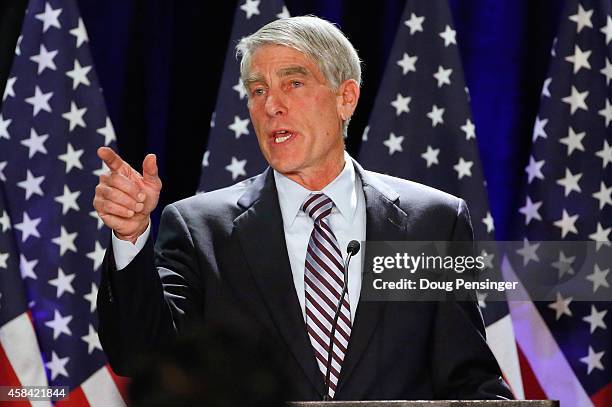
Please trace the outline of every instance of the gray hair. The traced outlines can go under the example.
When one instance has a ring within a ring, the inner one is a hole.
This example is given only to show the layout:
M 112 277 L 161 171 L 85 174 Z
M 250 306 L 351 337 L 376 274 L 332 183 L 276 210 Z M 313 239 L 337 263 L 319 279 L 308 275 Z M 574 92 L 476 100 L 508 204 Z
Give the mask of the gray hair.
M 336 90 L 343 81 L 353 79 L 361 86 L 361 62 L 356 50 L 344 34 L 333 24 L 323 19 L 313 16 L 300 16 L 276 20 L 264 26 L 254 33 L 241 39 L 236 47 L 236 56 L 243 56 L 240 65 L 240 73 L 242 82 L 246 84 L 249 77 L 251 58 L 254 53 L 259 47 L 267 45 L 281 45 L 293 48 L 303 53 L 315 62 L 331 87 Z M 343 130 L 346 138 L 346 131 L 350 118 L 343 123 Z

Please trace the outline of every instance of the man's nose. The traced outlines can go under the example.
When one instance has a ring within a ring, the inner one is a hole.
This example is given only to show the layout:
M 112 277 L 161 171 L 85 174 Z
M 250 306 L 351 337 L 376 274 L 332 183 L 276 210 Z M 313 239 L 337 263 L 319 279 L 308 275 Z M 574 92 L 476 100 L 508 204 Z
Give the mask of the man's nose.
M 269 90 L 267 95 L 266 102 L 265 106 L 267 114 L 271 116 L 276 116 L 283 115 L 287 113 L 287 106 L 282 92 Z

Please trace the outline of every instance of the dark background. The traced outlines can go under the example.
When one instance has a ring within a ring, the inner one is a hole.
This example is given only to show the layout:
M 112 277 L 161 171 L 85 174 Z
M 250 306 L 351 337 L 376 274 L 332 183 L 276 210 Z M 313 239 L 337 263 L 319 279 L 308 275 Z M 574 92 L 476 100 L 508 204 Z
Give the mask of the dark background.
M 78 0 L 80 10 L 90 38 L 90 46 L 109 112 L 117 134 L 119 150 L 124 159 L 139 170 L 145 153 L 156 152 L 164 187 L 159 208 L 173 201 L 192 195 L 197 187 L 202 156 L 206 146 L 209 123 L 215 104 L 235 8 L 245 1 L 163 0 Z M 540 92 L 547 70 L 551 46 L 564 0 L 450 0 L 450 4 L 472 104 L 472 109 L 498 239 L 506 239 L 528 157 L 533 124 L 537 114 Z M 403 0 L 285 0 L 291 15 L 314 14 L 338 24 L 357 48 L 364 63 L 364 83 L 360 104 L 349 129 L 348 151 L 357 156 L 362 132 L 368 120 L 404 6 Z M 27 0 L 0 0 L 0 89 L 4 89 Z

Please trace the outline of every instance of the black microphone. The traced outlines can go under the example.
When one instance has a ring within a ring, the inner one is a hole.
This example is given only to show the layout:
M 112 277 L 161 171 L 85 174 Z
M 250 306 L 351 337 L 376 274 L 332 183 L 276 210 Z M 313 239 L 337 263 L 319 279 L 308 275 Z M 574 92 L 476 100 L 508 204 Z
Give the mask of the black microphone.
M 344 267 L 344 286 L 336 310 L 332 326 L 329 344 L 329 349 L 327 361 L 325 382 L 325 393 L 322 401 L 330 401 L 329 392 L 331 367 L 333 354 L 333 340 L 334 338 L 342 303 L 348 291 L 348 269 L 351 257 L 357 254 L 360 249 L 360 243 L 355 240 L 351 240 L 347 246 L 347 258 Z

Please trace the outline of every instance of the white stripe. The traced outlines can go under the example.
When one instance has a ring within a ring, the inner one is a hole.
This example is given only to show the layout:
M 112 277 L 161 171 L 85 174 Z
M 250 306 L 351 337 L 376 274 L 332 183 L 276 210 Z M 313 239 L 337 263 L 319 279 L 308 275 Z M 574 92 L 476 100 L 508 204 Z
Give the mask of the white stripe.
M 80 385 L 91 406 L 96 407 L 98 406 L 103 407 L 126 406 L 125 402 L 122 397 L 115 383 L 106 367 L 102 367 Z
M 510 313 L 502 318 L 486 327 L 487 341 L 501 368 L 505 378 L 510 386 L 513 393 L 516 399 L 524 399 L 524 391 L 514 333 Z
M 0 327 L 0 344 L 4 350 L 11 365 L 22 385 L 39 386 L 48 386 L 47 380 L 44 369 L 43 362 L 33 326 L 27 313 L 23 313 L 17 317 Z M 45 402 L 39 405 L 46 405 L 50 406 L 51 402 Z
M 313 238 L 329 252 L 331 256 L 338 264 L 343 265 L 344 263 L 342 258 L 337 251 L 338 247 L 337 242 L 335 246 L 329 243 L 322 234 L 322 232 L 318 232 L 313 235 Z M 342 280 L 343 268 L 338 269 L 338 266 L 333 266 L 340 275 L 340 279 Z M 331 257 L 326 254 L 325 255 L 327 257 Z
M 313 326 L 313 328 L 324 341 L 329 342 L 329 336 L 330 336 L 328 332 L 324 332 L 313 322 L 311 325 L 309 322 L 309 326 Z M 335 336 L 345 349 L 348 349 L 348 342 L 338 331 Z M 319 313 L 317 309 L 310 309 L 311 311 L 317 319 L 317 320 L 322 321 L 322 317 L 320 313 Z M 350 335 L 350 331 L 344 331 Z M 312 320 L 309 317 L 308 321 Z M 326 325 L 325 323 L 322 324 Z
M 532 302 L 528 300 L 520 301 L 509 301 L 509 307 L 514 327 L 514 331 L 519 345 L 548 399 L 559 400 L 561 406 L 569 406 L 592 407 L 593 403 L 582 386 L 548 328 L 545 322 Z M 508 260 L 505 256 L 502 262 L 502 271 L 505 281 L 518 281 L 518 280 Z M 530 298 L 520 283 L 514 293 L 519 298 Z
M 311 338 L 311 342 L 313 346 L 319 353 L 327 361 L 328 355 L 328 354 L 317 341 Z M 333 368 L 340 372 L 340 368 L 341 368 L 337 361 L 333 358 L 332 359 L 332 364 Z M 324 362 L 322 370 L 321 368 L 321 372 L 325 375 L 326 371 L 326 364 L 327 362 Z M 338 356 L 338 355 L 335 351 L 334 353 Z M 333 372 L 330 374 L 333 376 Z M 334 351 L 336 348 L 335 346 Z M 319 360 L 318 357 L 317 360 Z
M 315 266 L 315 270 L 320 270 L 321 273 L 337 292 L 341 293 L 343 286 L 335 280 L 332 276 L 329 271 L 323 269 L 315 259 L 311 257 L 310 253 L 307 253 L 307 259 L 311 258 L 310 264 Z M 331 262 L 327 256 L 320 252 L 318 248 L 317 249 L 311 241 L 309 244 L 310 248 L 317 257 L 320 260 L 338 277 L 340 281 L 343 281 L 343 276 L 338 275 L 338 271 L 336 266 Z
M 328 312 L 332 320 L 335 315 L 335 311 L 337 306 L 338 300 L 329 290 L 328 288 L 318 281 L 317 277 L 312 275 L 313 273 L 306 269 L 305 274 L 305 286 L 308 293 L 314 296 L 315 294 L 317 299 L 322 299 L 319 303 L 321 307 L 325 308 Z M 331 307 L 326 303 L 323 302 L 324 298 L 317 294 L 311 286 L 311 285 L 317 288 L 322 291 L 323 295 L 334 305 Z M 341 308 L 341 312 L 350 322 L 350 311 L 343 301 Z M 348 298 L 346 294 L 344 299 L 348 302 Z M 339 298 L 341 293 L 337 292 Z M 324 273 L 324 271 L 320 271 Z
M 331 322 L 324 318 L 324 317 L 318 310 L 313 303 L 306 297 L 305 299 L 307 304 L 313 304 L 311 307 L 306 308 L 316 313 L 317 318 L 331 331 Z M 337 322 L 339 327 L 342 328 L 346 335 L 350 337 L 351 329 L 345 322 L 342 318 L 338 318 Z M 324 305 L 322 305 L 322 299 L 318 303 L 324 310 L 333 322 L 335 315 L 335 311 Z M 321 298 L 316 292 L 312 292 L 310 288 L 307 285 L 307 292 L 313 296 L 313 300 L 317 300 Z M 342 307 L 341 309 L 346 318 L 346 307 Z M 340 333 L 336 334 L 340 336 Z

